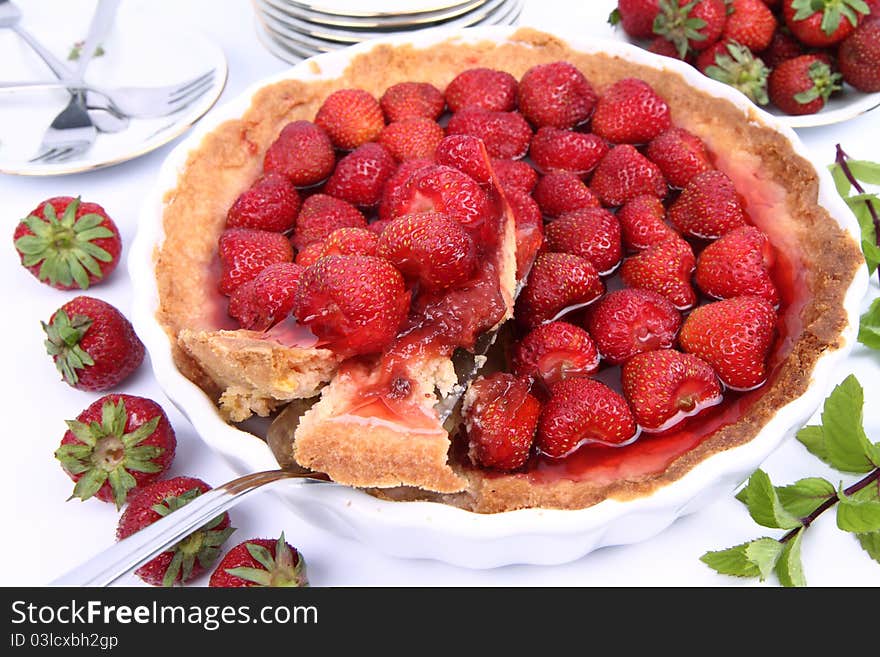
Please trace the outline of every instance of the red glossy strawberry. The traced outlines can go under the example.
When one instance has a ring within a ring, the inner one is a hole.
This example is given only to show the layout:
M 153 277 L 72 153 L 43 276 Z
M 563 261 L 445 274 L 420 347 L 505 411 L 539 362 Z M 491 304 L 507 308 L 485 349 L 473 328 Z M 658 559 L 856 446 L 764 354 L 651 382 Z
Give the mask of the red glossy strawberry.
M 359 210 L 347 202 L 325 194 L 313 194 L 305 199 L 297 219 L 291 242 L 297 250 L 301 250 L 314 242 L 323 241 L 330 233 L 339 228 L 348 227 L 366 227 L 366 220 Z
M 679 237 L 675 236 L 653 245 L 624 261 L 621 270 L 621 278 L 627 286 L 656 292 L 667 298 L 677 309 L 682 310 L 692 307 L 696 301 L 696 295 L 690 282 L 692 273 L 695 267 L 695 259 L 689 244 Z
M 351 150 L 368 142 L 376 141 L 385 124 L 383 113 L 378 101 L 366 90 L 348 88 L 335 91 L 325 99 L 315 116 L 315 123 L 323 129 L 337 148 L 344 150 Z
M 491 164 L 483 141 L 478 137 L 470 135 L 461 134 L 446 136 L 440 141 L 434 153 L 434 159 L 437 164 L 451 166 L 466 174 L 482 185 L 491 183 L 493 174 Z
M 386 121 L 389 123 L 410 118 L 423 117 L 436 120 L 442 114 L 445 107 L 445 102 L 442 92 L 429 83 L 408 81 L 395 84 L 387 88 L 380 99 L 380 105 L 384 113 Z
M 230 549 L 217 566 L 209 581 L 209 586 L 222 588 L 257 587 L 309 587 L 305 561 L 297 549 L 287 543 L 283 532 L 277 540 L 263 539 L 252 539 L 242 542 Z
M 545 242 L 549 251 L 575 254 L 590 260 L 600 275 L 607 275 L 617 268 L 622 258 L 621 231 L 620 225 L 615 215 L 603 208 L 584 208 L 565 213 L 546 226 L 545 233 Z
M 734 41 L 754 52 L 762 51 L 770 45 L 777 27 L 776 17 L 762 0 L 731 0 L 727 8 L 728 14 L 723 33 L 723 37 Z
M 517 302 L 516 317 L 520 324 L 530 329 L 549 321 L 554 320 L 571 311 L 585 306 L 593 302 L 603 294 L 604 287 L 597 271 L 590 261 L 585 258 L 571 254 L 555 253 L 543 253 L 537 257 Z
M 782 7 L 783 16 L 786 24 L 796 38 L 806 46 L 817 47 L 827 47 L 837 44 L 853 32 L 862 16 L 866 14 L 864 2 L 857 0 L 784 0 Z
M 176 447 L 176 436 L 162 408 L 152 400 L 130 395 L 105 395 L 94 402 L 77 416 L 76 420 L 67 421 L 68 428 L 55 455 L 64 470 L 76 484 L 71 496 L 86 500 L 93 496 L 103 501 L 115 503 L 119 510 L 134 491 L 158 479 L 172 464 Z
M 387 180 L 383 189 L 379 205 L 378 219 L 387 222 L 394 218 L 392 212 L 401 210 L 398 206 L 404 202 L 404 198 L 409 192 L 407 185 L 410 179 L 416 171 L 435 165 L 432 159 L 413 159 L 401 162 L 395 171 Z
M 448 121 L 446 128 L 446 135 L 466 134 L 482 139 L 491 158 L 519 159 L 527 153 L 532 135 L 532 131 L 528 123 L 519 112 L 503 112 L 487 110 L 477 107 L 467 107 L 453 114 Z
M 101 300 L 86 296 L 78 296 L 61 306 L 52 316 L 48 324 L 41 323 L 46 336 L 45 346 L 66 383 L 80 390 L 101 391 L 117 386 L 139 367 L 144 358 L 144 346 L 136 334 L 130 322 L 113 306 Z
M 378 241 L 377 255 L 387 259 L 400 270 L 407 279 L 418 281 L 421 286 L 431 291 L 437 291 L 460 285 L 471 277 L 477 265 L 477 254 L 473 240 L 465 228 L 458 222 L 442 213 L 431 212 L 404 216 L 394 220 L 386 227 Z
M 102 207 L 93 203 L 82 203 L 78 197 L 53 197 L 43 202 L 24 219 L 18 223 L 14 231 L 14 245 L 23 265 L 39 280 L 61 290 L 86 289 L 91 285 L 103 280 L 113 272 L 118 264 L 122 247 L 119 231 L 115 224 Z
M 277 172 L 287 177 L 296 187 L 307 187 L 320 183 L 329 177 L 336 163 L 335 153 L 332 142 L 324 130 L 310 121 L 300 120 L 286 125 L 268 149 L 264 158 L 263 168 L 264 172 Z
M 663 36 L 657 36 L 649 42 L 645 49 L 656 54 L 680 60 L 685 60 L 678 51 L 674 43 Z
M 618 206 L 639 195 L 652 194 L 661 199 L 665 197 L 668 191 L 667 184 L 658 166 L 645 157 L 630 144 L 614 146 L 599 163 L 590 184 L 592 190 L 605 206 Z
M 708 245 L 702 252 L 697 260 L 695 279 L 697 285 L 706 295 L 716 298 L 727 298 L 745 295 L 755 295 L 763 298 L 775 307 L 779 302 L 779 296 L 770 274 L 775 258 L 773 248 L 765 234 L 754 226 L 744 226 L 729 232 L 718 240 Z
M 679 197 L 669 209 L 668 217 L 673 226 L 684 234 L 707 239 L 715 239 L 734 229 L 747 224 L 737 192 L 731 179 L 725 173 L 715 170 L 711 170 L 696 175 L 688 183 Z
M 237 320 L 242 328 L 259 331 L 265 331 L 288 316 L 292 309 L 295 295 L 304 267 L 300 264 L 285 262 L 271 265 L 264 269 L 251 281 L 239 286 L 230 297 L 228 308 L 228 314 Z
M 524 466 L 530 452 L 541 409 L 540 403 L 529 391 L 530 386 L 527 380 L 499 372 L 486 377 L 480 377 L 472 383 L 465 395 L 462 412 L 469 445 L 469 457 L 474 465 L 505 471 L 512 471 Z
M 521 160 L 494 159 L 490 162 L 501 187 L 506 192 L 514 188 L 522 190 L 530 193 L 535 187 L 538 181 L 539 176 L 535 169 L 525 161 Z
M 669 105 L 645 82 L 636 78 L 625 78 L 616 82 L 601 95 L 596 105 L 591 124 L 593 133 L 613 143 L 624 143 L 639 144 L 648 142 L 670 127 L 671 122 Z
M 803 55 L 783 62 L 770 73 L 768 81 L 768 91 L 770 100 L 785 113 L 794 115 L 812 114 L 822 110 L 831 94 L 840 89 L 841 74 L 831 71 L 830 66 L 817 55 Z
M 623 397 L 604 384 L 590 378 L 569 378 L 554 384 L 550 390 L 550 398 L 542 410 L 538 425 L 536 444 L 541 453 L 554 458 L 563 458 L 581 446 L 587 444 L 619 445 L 632 441 L 637 435 L 637 427 L 631 412 Z
M 169 549 L 134 571 L 142 580 L 152 585 L 170 587 L 177 583 L 185 583 L 191 580 L 213 565 L 219 555 L 220 547 L 235 530 L 229 526 L 229 516 L 225 511 Z M 128 506 L 120 517 L 116 533 L 118 540 L 126 538 L 182 507 L 212 488 L 198 478 L 182 476 L 154 482 L 133 495 Z
M 616 8 L 609 17 L 609 23 L 613 25 L 620 24 L 628 35 L 634 38 L 649 38 L 653 36 L 653 25 L 659 10 L 659 0 L 619 0 Z
M 390 123 L 383 129 L 379 137 L 379 143 L 383 146 L 399 161 L 410 159 L 425 158 L 433 157 L 435 149 L 445 134 L 443 129 L 435 120 L 424 117 L 414 117 Z
M 298 252 L 294 263 L 305 268 L 317 261 L 321 256 L 324 244 L 322 240 L 317 242 L 312 242 Z
M 767 379 L 766 359 L 773 342 L 776 323 L 776 313 L 768 302 L 758 297 L 742 296 L 706 304 L 697 308 L 689 315 L 681 329 L 679 340 L 682 350 L 698 356 L 710 364 L 722 381 L 730 387 L 739 390 L 748 390 L 760 385 Z
M 490 111 L 509 112 L 516 108 L 518 84 L 515 78 L 505 71 L 483 68 L 473 68 L 464 71 L 456 76 L 449 84 L 445 91 L 446 102 L 451 112 L 457 112 L 467 107 L 477 107 Z
M 734 87 L 745 95 L 756 104 L 764 105 L 769 102 L 767 91 L 767 82 L 770 71 L 765 63 L 746 48 L 734 42 L 727 40 L 721 40 L 715 46 L 700 54 L 697 61 L 697 66 L 709 77 Z
M 378 204 L 385 183 L 395 170 L 397 165 L 391 153 L 381 144 L 370 142 L 360 146 L 339 160 L 335 169 L 324 188 L 325 193 L 360 207 L 369 208 Z
M 858 90 L 868 93 L 880 92 L 880 19 L 872 19 L 865 22 L 851 35 L 842 42 L 838 50 L 838 65 L 844 80 Z
M 331 255 L 375 255 L 379 238 L 378 234 L 369 228 L 347 227 L 335 230 L 322 241 L 322 247 L 319 254 L 319 258 Z
M 403 276 L 391 263 L 382 258 L 367 256 L 328 256 L 317 261 L 303 272 L 295 299 L 293 311 L 299 322 L 307 326 L 329 348 L 347 355 L 363 354 L 381 351 L 395 336 L 409 309 L 410 293 L 405 289 Z
M 626 288 L 609 293 L 587 312 L 587 326 L 603 358 L 614 364 L 622 363 L 641 352 L 671 347 L 674 343 L 681 324 L 681 316 L 673 304 L 662 295 L 648 290 Z
M 577 175 L 567 172 L 552 172 L 540 178 L 534 189 L 533 196 L 543 214 L 549 217 L 557 217 L 564 213 L 583 208 L 600 206 L 599 200 L 591 190 Z
M 504 193 L 514 217 L 516 232 L 516 258 L 517 268 L 516 277 L 518 281 L 523 279 L 528 272 L 534 260 L 544 243 L 544 223 L 540 208 L 532 196 L 525 191 L 515 188 Z
M 584 176 L 592 171 L 608 150 L 607 144 L 599 137 L 593 134 L 577 132 L 546 126 L 539 129 L 532 139 L 529 154 L 536 168 L 543 173 L 555 171 L 566 171 L 579 176 Z
M 683 189 L 695 175 L 714 168 L 704 144 L 700 138 L 682 128 L 671 127 L 651 141 L 646 151 L 646 156 L 659 167 L 669 185 Z
M 616 215 L 621 227 L 622 240 L 625 247 L 630 250 L 642 250 L 677 234 L 664 220 L 666 212 L 664 207 L 660 200 L 655 196 L 649 194 L 634 197 L 625 203 L 620 209 Z
M 587 79 L 578 69 L 568 62 L 560 61 L 535 66 L 529 69 L 521 78 L 518 90 L 518 106 L 520 111 L 535 127 L 550 126 L 561 128 L 571 128 L 585 122 L 592 114 L 596 101 L 596 93 Z
M 670 349 L 663 349 L 639 354 L 627 361 L 622 368 L 622 387 L 624 396 L 632 408 L 635 419 L 642 429 L 648 432 L 660 432 L 670 429 L 686 418 L 720 402 L 722 398 L 721 387 L 713 370 L 706 362 L 695 356 Z
M 267 231 L 244 228 L 227 228 L 221 235 L 218 242 L 218 251 L 221 268 L 221 276 L 219 284 L 219 291 L 228 296 L 240 285 L 254 279 L 260 272 L 271 264 L 293 261 L 293 250 L 288 239 L 281 234 Z
M 540 379 L 548 386 L 566 378 L 580 376 L 588 376 L 598 371 L 599 361 L 599 353 L 594 342 L 586 331 L 579 327 L 563 321 L 554 321 L 540 326 L 531 331 L 519 342 L 515 344 L 512 356 L 512 372 L 518 376 Z
M 798 40 L 794 38 L 786 28 L 781 28 L 776 30 L 767 48 L 762 51 L 759 55 L 763 62 L 770 68 L 774 68 L 786 60 L 805 54 L 805 48 Z
M 684 58 L 690 51 L 700 51 L 709 47 L 719 39 L 723 31 L 727 18 L 727 11 L 724 0 L 661 0 L 659 5 L 660 9 L 653 26 L 653 32 L 673 42 L 680 57 Z
M 301 205 L 301 200 L 297 191 L 288 178 L 277 172 L 271 171 L 262 176 L 247 190 L 240 195 L 230 208 L 227 214 L 226 226 L 258 229 L 276 232 L 286 232 L 292 229 Z

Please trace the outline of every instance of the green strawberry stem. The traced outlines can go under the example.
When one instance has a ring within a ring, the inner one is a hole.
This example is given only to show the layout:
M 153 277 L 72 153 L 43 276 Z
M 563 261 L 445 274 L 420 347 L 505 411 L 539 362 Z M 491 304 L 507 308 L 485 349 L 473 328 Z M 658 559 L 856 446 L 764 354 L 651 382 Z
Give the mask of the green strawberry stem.
M 856 191 L 860 194 L 866 194 L 864 189 L 853 174 L 847 163 L 848 156 L 838 143 L 836 146 L 836 162 L 840 167 L 847 179 Z M 871 200 L 865 199 L 865 203 L 871 216 L 875 231 L 875 238 L 879 247 L 880 245 L 880 218 L 874 205 Z M 878 269 L 878 279 L 880 279 L 880 269 Z
M 829 497 L 812 512 L 808 515 L 800 519 L 803 525 L 793 529 L 777 540 L 783 545 L 793 538 L 800 531 L 808 527 L 823 513 L 840 501 L 840 497 L 836 494 Z M 867 487 L 872 483 L 880 480 L 880 468 L 877 468 L 860 480 L 843 491 L 845 496 L 850 496 Z

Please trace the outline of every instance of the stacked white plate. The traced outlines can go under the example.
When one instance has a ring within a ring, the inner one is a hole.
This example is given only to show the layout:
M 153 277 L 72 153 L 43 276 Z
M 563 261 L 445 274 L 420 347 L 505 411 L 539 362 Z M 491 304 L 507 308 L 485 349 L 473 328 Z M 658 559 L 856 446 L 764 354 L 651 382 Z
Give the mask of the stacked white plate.
M 524 0 L 252 0 L 256 12 L 258 37 L 268 50 L 285 61 L 294 63 L 311 56 L 371 39 L 383 37 L 392 34 L 442 26 L 460 28 L 482 25 L 513 25 L 520 16 Z

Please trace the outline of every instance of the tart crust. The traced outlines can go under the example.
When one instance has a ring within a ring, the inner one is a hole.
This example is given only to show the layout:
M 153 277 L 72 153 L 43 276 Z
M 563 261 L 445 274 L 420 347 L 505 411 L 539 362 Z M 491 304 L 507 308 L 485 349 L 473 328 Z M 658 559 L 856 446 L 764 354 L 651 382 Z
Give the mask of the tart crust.
M 497 474 L 440 462 L 449 437 L 439 436 L 413 461 L 413 444 L 375 436 L 378 442 L 346 441 L 346 435 L 325 434 L 324 449 L 303 459 L 316 468 L 350 457 L 361 461 L 380 448 L 399 476 L 373 478 L 368 468 L 349 477 L 351 485 L 380 487 L 367 491 L 394 500 L 431 499 L 479 512 L 497 512 L 527 507 L 574 509 L 589 506 L 608 498 L 624 500 L 642 496 L 680 477 L 710 455 L 749 442 L 778 409 L 807 390 L 816 360 L 825 350 L 838 348 L 847 321 L 843 297 L 863 259 L 857 244 L 818 203 L 818 180 L 811 166 L 796 154 L 784 137 L 730 103 L 693 89 L 677 73 L 649 68 L 608 55 L 579 53 L 552 35 L 525 28 L 517 31 L 505 44 L 448 42 L 423 50 L 407 46 L 382 45 L 355 58 L 340 79 L 305 82 L 290 79 L 262 88 L 243 117 L 218 126 L 190 155 L 174 189 L 167 193 L 163 219 L 165 239 L 156 254 L 156 273 L 160 298 L 158 318 L 170 336 L 178 369 L 226 409 L 227 418 L 240 419 L 251 411 L 264 415 L 285 399 L 312 394 L 336 369 L 332 354 L 308 347 L 298 349 L 242 331 L 218 331 L 216 318 L 226 312 L 217 290 L 216 244 L 229 206 L 260 172 L 263 154 L 284 125 L 293 120 L 313 118 L 323 98 L 335 89 L 360 86 L 378 97 L 389 85 L 410 80 L 430 82 L 442 90 L 461 70 L 477 66 L 503 69 L 518 78 L 533 65 L 561 60 L 571 61 L 599 91 L 623 77 L 638 77 L 649 83 L 670 104 L 673 122 L 702 138 L 716 157 L 716 166 L 733 177 L 752 217 L 797 267 L 808 295 L 797 313 L 798 334 L 782 346 L 781 361 L 759 396 L 736 421 L 725 425 L 657 473 L 602 482 L 564 478 L 538 480 L 525 473 Z M 249 344 L 261 356 L 250 360 L 235 354 L 239 345 Z M 398 486 L 412 481 L 438 492 Z M 302 373 L 300 383 L 293 383 L 290 371 Z

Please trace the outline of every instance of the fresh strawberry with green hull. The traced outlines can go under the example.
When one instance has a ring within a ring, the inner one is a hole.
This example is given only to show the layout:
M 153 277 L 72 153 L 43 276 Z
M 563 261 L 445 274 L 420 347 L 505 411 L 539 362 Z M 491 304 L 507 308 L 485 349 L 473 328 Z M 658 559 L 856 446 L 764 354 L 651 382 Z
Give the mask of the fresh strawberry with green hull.
M 548 225 L 545 230 L 545 242 L 549 251 L 574 254 L 589 259 L 601 276 L 607 275 L 614 271 L 620 263 L 622 256 L 621 231 L 620 224 L 614 214 L 603 208 L 583 208 L 562 215 Z
M 762 51 L 770 45 L 777 27 L 777 21 L 772 12 L 762 0 L 730 0 L 727 10 L 728 14 L 724 29 L 722 34 L 724 38 L 732 40 L 754 52 Z
M 453 113 L 468 107 L 477 107 L 491 111 L 509 112 L 516 109 L 518 84 L 515 78 L 510 74 L 504 71 L 485 68 L 473 68 L 464 71 L 456 76 L 449 84 L 445 91 L 446 104 Z
M 652 291 L 664 296 L 679 310 L 685 310 L 692 307 L 696 302 L 696 295 L 690 281 L 695 265 L 695 260 L 691 246 L 677 235 L 651 246 L 643 251 L 625 260 L 621 268 L 621 277 L 626 286 Z
M 623 243 L 628 250 L 643 250 L 657 243 L 677 235 L 675 231 L 664 221 L 666 212 L 662 202 L 655 196 L 649 194 L 634 197 L 628 201 L 621 207 L 616 216 L 620 224 Z
M 113 272 L 118 264 L 122 247 L 118 228 L 102 207 L 93 203 L 82 203 L 79 198 L 65 197 L 52 197 L 43 202 L 24 219 L 19 222 L 14 231 L 14 245 L 23 265 L 40 281 L 61 290 L 84 289 L 103 280 Z
M 517 301 L 516 316 L 519 322 L 526 328 L 530 329 L 549 321 L 557 319 L 564 314 L 592 303 L 602 295 L 604 286 L 595 268 L 588 259 L 575 255 L 559 253 L 542 253 L 536 258 L 528 277 L 527 282 Z
M 68 428 L 55 455 L 65 471 L 76 484 L 71 496 L 86 500 L 93 496 L 103 501 L 113 503 L 120 509 L 134 491 L 155 481 L 171 466 L 176 448 L 176 436 L 162 408 L 152 400 L 130 395 L 107 395 L 97 400 L 77 416 L 76 420 L 67 421 Z
M 627 361 L 623 366 L 621 375 L 623 394 L 632 409 L 636 421 L 645 432 L 662 432 L 670 429 L 685 419 L 721 402 L 722 398 L 721 387 L 713 370 L 706 362 L 695 356 L 670 349 L 663 349 L 639 354 Z
M 435 120 L 423 117 L 414 117 L 390 123 L 383 129 L 379 137 L 379 141 L 397 161 L 401 161 L 409 159 L 428 158 L 433 157 L 436 147 L 445 136 L 444 130 Z
M 477 107 L 468 107 L 452 114 L 446 126 L 446 135 L 470 135 L 482 139 L 490 158 L 519 159 L 527 154 L 532 135 L 532 130 L 528 123 L 519 112 L 501 112 L 488 110 Z
M 707 76 L 737 89 L 758 105 L 766 105 L 769 101 L 767 93 L 767 83 L 770 70 L 764 62 L 745 47 L 733 41 L 723 40 L 708 50 L 701 53 L 697 60 L 697 66 Z
M 616 82 L 602 94 L 597 102 L 590 126 L 595 134 L 612 143 L 642 144 L 648 142 L 670 127 L 671 122 L 669 105 L 645 82 L 636 78 L 625 78 Z
M 314 122 L 323 129 L 337 148 L 344 150 L 352 150 L 366 143 L 375 141 L 385 126 L 384 115 L 378 101 L 366 90 L 349 88 L 336 91 L 327 96 L 316 114 Z
M 842 42 L 838 50 L 838 65 L 844 80 L 860 91 L 867 93 L 872 93 L 880 91 L 880 19 L 875 19 L 872 13 L 872 19 L 864 22 L 856 31 Z
M 265 268 L 278 262 L 293 262 L 293 250 L 287 238 L 281 234 L 262 230 L 243 228 L 230 228 L 223 231 L 218 241 L 218 251 L 221 268 L 221 276 L 218 289 L 222 294 L 229 295 L 240 285 L 254 279 Z
M 641 352 L 671 347 L 674 343 L 681 324 L 681 316 L 672 303 L 660 294 L 648 290 L 625 288 L 608 294 L 588 310 L 586 318 L 588 328 L 595 341 L 602 357 L 610 363 L 621 364 Z
M 524 465 L 529 455 L 541 409 L 540 402 L 529 392 L 530 386 L 527 380 L 505 373 L 496 373 L 486 377 L 480 377 L 471 384 L 465 396 L 462 409 L 463 421 L 467 434 L 470 460 L 475 466 L 505 471 L 515 471 Z
M 516 277 L 518 281 L 523 279 L 528 272 L 535 258 L 544 244 L 544 223 L 540 208 L 537 203 L 528 192 L 518 189 L 513 189 L 504 193 L 515 220 L 516 238 L 516 258 L 517 270 Z
M 515 344 L 512 356 L 512 372 L 518 376 L 539 379 L 549 386 L 565 378 L 591 375 L 598 370 L 600 357 L 595 343 L 584 329 L 564 321 L 554 321 L 537 327 L 530 332 L 519 342 Z
M 291 240 L 292 245 L 299 251 L 313 243 L 322 241 L 336 229 L 347 227 L 358 227 L 362 228 L 366 226 L 366 219 L 358 209 L 346 201 L 324 194 L 318 193 L 306 198 L 299 213 Z
M 620 24 L 628 35 L 634 38 L 649 38 L 653 36 L 653 25 L 659 10 L 659 0 L 619 0 L 616 8 L 609 17 L 608 22 L 612 25 Z
M 422 117 L 436 120 L 442 114 L 445 107 L 445 102 L 442 92 L 429 83 L 419 82 L 401 82 L 388 87 L 380 99 L 380 106 L 388 123 L 413 118 Z
M 568 62 L 559 61 L 535 66 L 529 69 L 520 80 L 518 91 L 518 107 L 527 120 L 536 127 L 551 126 L 559 128 L 572 128 L 587 121 L 592 114 L 597 98 L 595 91 L 582 72 Z
M 668 211 L 668 218 L 675 228 L 686 235 L 706 239 L 715 239 L 736 228 L 747 224 L 738 195 L 732 180 L 721 171 L 711 170 L 695 175 L 690 181 Z
M 263 169 L 265 173 L 275 172 L 285 176 L 297 187 L 307 187 L 315 185 L 327 179 L 335 168 L 336 160 L 333 144 L 325 131 L 311 121 L 299 120 L 286 125 L 264 155 Z
M 451 166 L 466 174 L 482 185 L 491 185 L 493 174 L 491 162 L 482 139 L 471 135 L 460 134 L 447 136 L 441 139 L 434 152 L 434 160 L 437 164 Z
M 322 247 L 318 257 L 321 258 L 330 255 L 365 255 L 372 256 L 376 254 L 379 238 L 378 234 L 368 228 L 352 227 L 347 227 L 335 230 L 322 241 Z
M 813 114 L 823 109 L 829 97 L 836 91 L 840 90 L 841 75 L 832 71 L 830 66 L 817 55 L 805 55 L 785 61 L 771 72 L 768 82 L 768 91 L 770 100 L 785 113 L 792 115 Z
M 379 352 L 391 342 L 409 311 L 410 294 L 405 288 L 403 276 L 391 263 L 382 258 L 367 256 L 329 256 L 320 259 L 304 271 L 300 279 L 294 303 L 293 312 L 300 323 L 308 326 L 324 345 L 342 354 L 353 355 Z
M 223 513 L 189 535 L 170 549 L 161 553 L 135 571 L 142 580 L 155 586 L 170 586 L 187 583 L 212 566 L 219 556 L 220 547 L 235 530 L 230 526 L 228 513 Z M 177 510 L 212 488 L 203 481 L 190 477 L 176 477 L 171 479 L 157 481 L 137 491 L 131 498 L 127 507 L 120 517 L 117 529 L 117 540 L 123 540 Z
M 477 254 L 473 239 L 468 232 L 460 223 L 441 213 L 424 213 L 404 216 L 394 220 L 386 227 L 378 240 L 377 255 L 386 259 L 399 269 L 406 278 L 417 282 L 423 287 L 431 291 L 437 291 L 460 285 L 471 277 L 477 265 Z
M 654 34 L 665 37 L 673 43 L 682 59 L 691 51 L 700 51 L 709 47 L 721 37 L 727 18 L 727 10 L 724 0 L 660 0 L 658 13 L 653 25 Z
M 835 45 L 844 39 L 855 30 L 860 20 L 869 11 L 863 0 L 784 0 L 782 10 L 785 23 L 798 40 L 807 46 L 821 48 Z
M 774 34 L 768 47 L 759 53 L 759 57 L 770 69 L 774 68 L 786 60 L 805 54 L 805 49 L 803 45 L 791 35 L 787 28 L 779 28 Z
M 545 126 L 539 129 L 532 139 L 529 151 L 529 155 L 539 172 L 567 171 L 581 178 L 591 172 L 609 149 L 604 140 L 595 134 L 585 133 Z
M 661 36 L 657 36 L 649 42 L 645 49 L 652 53 L 680 60 L 684 60 L 686 58 L 681 56 L 673 43 L 664 37 Z
M 550 389 L 550 396 L 540 415 L 536 439 L 536 444 L 540 452 L 550 457 L 559 458 L 565 457 L 582 445 L 593 443 L 604 445 L 623 445 L 637 438 L 638 431 L 634 418 L 624 398 L 604 384 L 590 378 L 569 378 L 554 384 Z
M 589 187 L 582 181 L 580 177 L 570 172 L 557 171 L 548 173 L 539 179 L 533 191 L 533 197 L 544 215 L 553 218 L 574 210 L 591 207 L 597 208 L 601 205 L 599 200 Z
M 102 391 L 116 386 L 133 373 L 140 365 L 143 360 L 145 349 L 129 321 L 113 306 L 101 300 L 86 296 L 79 296 L 66 303 L 53 314 L 48 324 L 42 324 L 47 337 L 45 345 L 64 381 L 77 389 L 89 391 Z
M 301 275 L 304 270 L 303 265 L 285 262 L 271 265 L 263 270 L 252 280 L 235 289 L 229 299 L 228 314 L 237 320 L 242 328 L 251 330 L 264 331 L 286 318 L 290 314 Z
M 682 128 L 672 127 L 659 135 L 650 142 L 646 151 L 646 156 L 659 167 L 668 184 L 678 188 L 684 188 L 695 175 L 714 168 L 704 143 L 700 138 Z
M 230 228 L 236 227 L 257 229 L 275 232 L 287 232 L 292 229 L 301 206 L 301 199 L 296 189 L 287 177 L 279 173 L 271 171 L 262 176 L 247 190 L 240 195 L 230 208 L 227 214 L 226 226 Z
M 663 200 L 669 191 L 666 181 L 658 166 L 649 160 L 631 145 L 623 144 L 614 147 L 601 159 L 589 186 L 605 206 L 619 206 L 639 195 L 652 194 Z
M 757 387 L 765 381 L 767 376 L 766 361 L 775 333 L 777 317 L 772 305 L 763 299 L 753 296 L 742 296 L 706 304 L 695 309 L 684 322 L 678 341 L 682 349 L 701 358 L 711 365 L 721 380 L 728 386 L 737 390 L 749 390 Z
M 493 158 L 491 162 L 494 171 L 500 185 L 505 192 L 515 188 L 530 193 L 534 190 L 539 178 L 538 172 L 527 162 L 522 160 L 514 160 Z
M 209 581 L 209 586 L 223 588 L 254 587 L 309 587 L 305 561 L 297 549 L 287 543 L 283 532 L 277 540 L 263 539 L 253 539 L 240 543 L 229 550 L 214 570 Z
M 697 261 L 695 275 L 695 283 L 706 295 L 716 298 L 727 298 L 745 295 L 754 295 L 763 298 L 775 307 L 779 302 L 779 296 L 770 274 L 775 258 L 774 250 L 767 236 L 760 230 L 752 226 L 744 226 L 728 233 L 716 241 L 708 245 L 701 253 Z
M 359 207 L 370 208 L 378 204 L 386 181 L 395 171 L 397 164 L 391 153 L 382 144 L 370 142 L 360 146 L 339 160 L 333 173 L 324 187 L 324 193 Z

